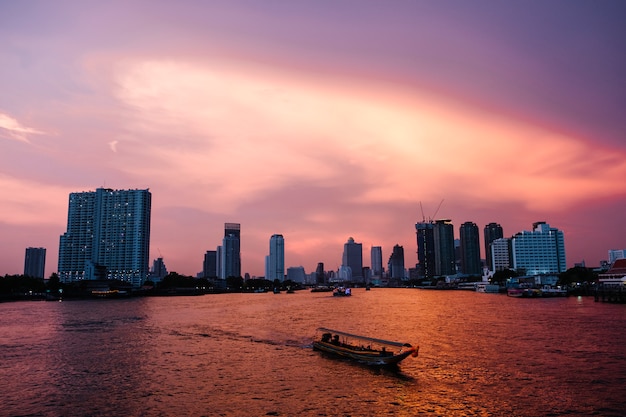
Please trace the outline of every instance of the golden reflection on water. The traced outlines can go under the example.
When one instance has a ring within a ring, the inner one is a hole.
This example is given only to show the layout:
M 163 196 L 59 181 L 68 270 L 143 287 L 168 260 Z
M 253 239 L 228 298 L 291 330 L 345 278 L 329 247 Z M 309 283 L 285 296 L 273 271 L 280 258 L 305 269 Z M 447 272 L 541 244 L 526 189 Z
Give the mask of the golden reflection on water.
M 234 416 L 247 415 L 374 416 L 403 415 L 516 416 L 585 414 L 620 415 L 626 403 L 620 392 L 626 368 L 624 325 L 626 316 L 623 306 L 594 303 L 592 297 L 542 300 L 511 299 L 506 296 L 455 291 L 374 288 L 371 292 L 356 288 L 350 298 L 333 297 L 327 293 L 266 294 L 231 294 L 184 297 L 0 304 L 2 381 L 9 381 L 3 408 L 8 415 L 217 415 Z M 403 360 L 397 370 L 374 368 L 326 356 L 310 349 L 316 328 L 321 326 L 420 345 L 420 356 Z

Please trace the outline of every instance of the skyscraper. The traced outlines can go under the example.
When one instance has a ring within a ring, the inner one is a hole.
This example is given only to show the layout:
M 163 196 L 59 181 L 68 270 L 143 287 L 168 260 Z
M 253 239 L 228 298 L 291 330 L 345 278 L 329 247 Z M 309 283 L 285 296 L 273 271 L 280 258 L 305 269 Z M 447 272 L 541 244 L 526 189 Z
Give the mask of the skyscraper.
M 45 272 L 46 248 L 38 248 L 30 247 L 26 249 L 25 254 L 24 275 L 29 277 L 40 278 L 44 279 Z
M 345 244 L 344 243 L 344 248 L 342 260 L 342 266 L 351 268 L 351 274 L 352 280 L 358 282 L 363 281 L 363 277 L 362 270 L 363 266 L 362 257 L 362 243 L 356 243 L 351 236 Z
M 396 244 L 393 248 L 392 253 L 389 259 L 388 266 L 389 277 L 395 280 L 400 280 L 404 279 L 405 274 L 404 255 L 404 251 L 402 246 Z
M 435 276 L 435 255 L 434 232 L 434 226 L 432 222 L 427 222 L 420 222 L 415 225 L 417 237 L 418 259 L 418 276 L 429 279 Z
M 316 278 L 316 283 L 319 284 L 325 284 L 326 280 L 324 268 L 324 263 L 322 262 L 318 262 L 315 274 Z
M 270 242 L 267 271 L 266 274 L 266 279 L 272 281 L 277 280 L 284 281 L 285 273 L 285 258 L 284 237 L 280 234 L 275 234 L 270 237 Z
M 439 276 L 450 275 L 454 275 L 456 271 L 454 243 L 454 229 L 449 220 L 436 220 L 433 226 L 433 233 L 435 249 L 435 275 Z
M 241 266 L 240 243 L 240 223 L 225 223 L 225 231 L 222 248 L 222 264 L 221 262 L 222 273 L 219 277 L 224 279 L 230 277 L 241 277 Z
M 136 287 L 140 286 L 148 277 L 151 209 L 151 193 L 147 190 L 117 190 L 100 188 L 93 192 L 85 192 L 71 193 L 69 197 L 67 230 L 60 238 L 58 272 L 61 282 L 68 283 L 82 280 L 107 279 L 127 281 Z
M 491 244 L 494 240 L 498 239 L 503 238 L 503 230 L 501 225 L 493 222 L 488 224 L 484 228 L 484 237 L 485 253 L 485 257 L 486 263 L 489 269 L 493 271 L 492 266 L 492 253 Z
M 205 278 L 214 278 L 218 276 L 217 271 L 217 251 L 212 251 L 210 250 L 205 252 L 203 263 L 203 269 L 202 276 Z
M 533 224 L 533 231 L 527 231 L 519 232 L 511 238 L 511 246 L 513 261 L 513 268 L 519 272 L 523 270 L 527 275 L 535 275 L 565 272 L 566 268 L 566 263 L 564 241 L 564 235 L 562 231 L 558 229 L 550 227 L 546 222 L 537 222 Z
M 477 225 L 472 222 L 465 222 L 460 227 L 460 249 L 461 271 L 462 273 L 470 275 L 482 275 L 482 269 L 480 255 L 479 230 Z
M 378 277 L 378 278 L 382 277 L 383 270 L 382 265 L 382 246 L 371 246 L 371 252 L 370 256 L 371 260 L 371 273 L 372 277 Z

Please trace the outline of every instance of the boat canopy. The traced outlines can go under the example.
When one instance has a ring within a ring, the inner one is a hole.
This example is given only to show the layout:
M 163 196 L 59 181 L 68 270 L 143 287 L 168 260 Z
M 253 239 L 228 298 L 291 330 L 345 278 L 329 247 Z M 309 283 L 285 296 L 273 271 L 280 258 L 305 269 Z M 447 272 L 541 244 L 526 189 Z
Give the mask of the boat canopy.
M 316 330 L 323 332 L 326 332 L 350 338 L 362 340 L 392 346 L 402 347 L 405 346 L 411 346 L 410 344 L 406 343 L 392 341 L 381 339 L 374 338 L 358 335 L 353 334 L 327 328 L 321 327 Z

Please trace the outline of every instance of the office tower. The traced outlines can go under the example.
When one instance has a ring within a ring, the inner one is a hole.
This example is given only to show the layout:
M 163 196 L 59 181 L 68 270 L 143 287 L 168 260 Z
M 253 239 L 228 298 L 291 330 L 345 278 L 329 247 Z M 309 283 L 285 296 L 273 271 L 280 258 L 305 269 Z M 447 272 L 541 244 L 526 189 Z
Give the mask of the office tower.
M 382 277 L 383 270 L 382 265 L 382 246 L 371 246 L 371 256 L 370 254 L 371 261 L 371 273 L 372 277 L 376 277 L 378 278 Z
M 326 282 L 324 268 L 324 263 L 320 262 L 317 264 L 316 273 L 315 271 L 316 283 L 319 284 L 325 284 Z
M 528 275 L 535 275 L 565 272 L 566 268 L 566 263 L 563 231 L 551 227 L 545 222 L 537 222 L 533 224 L 533 231 L 523 231 L 518 233 L 511 238 L 511 245 L 513 261 L 513 267 L 519 272 L 523 272 Z
M 344 243 L 344 248 L 342 262 L 342 266 L 351 268 L 351 279 L 358 282 L 363 280 L 362 269 L 363 265 L 362 258 L 362 243 L 356 243 L 351 236 L 345 244 Z
M 66 283 L 83 280 L 104 279 L 125 281 L 138 288 L 147 279 L 149 263 L 150 225 L 151 209 L 151 193 L 147 190 L 117 190 L 100 188 L 93 192 L 85 192 L 71 193 L 69 197 L 67 230 L 60 238 L 58 272 L 61 282 Z
M 491 249 L 491 244 L 494 240 L 498 239 L 503 238 L 503 230 L 501 225 L 493 222 L 488 224 L 484 228 L 484 235 L 485 255 L 486 263 L 491 270 L 492 260 Z
M 165 276 L 167 276 L 168 272 L 162 257 L 160 257 L 153 261 L 153 265 L 150 271 L 149 278 L 152 282 L 156 283 L 162 281 Z
M 222 261 L 221 265 L 222 271 L 219 278 L 237 277 L 241 277 L 241 267 L 240 244 L 240 223 L 225 223 L 225 232 L 222 247 Z
M 388 264 L 388 269 L 389 277 L 393 279 L 399 280 L 403 280 L 405 276 L 404 254 L 403 247 L 399 245 L 395 245 L 393 248 L 392 253 L 389 259 Z
M 212 251 L 210 250 L 205 252 L 203 263 L 203 269 L 202 276 L 205 278 L 214 278 L 218 276 L 217 271 L 217 251 Z
M 479 227 L 475 223 L 471 222 L 465 222 L 460 227 L 460 256 L 461 272 L 468 275 L 482 275 L 482 268 L 480 256 Z
M 44 279 L 45 271 L 46 248 L 38 248 L 30 247 L 26 249 L 25 254 L 24 275 L 29 277 L 40 278 Z
M 491 250 L 491 258 L 488 263 L 491 271 L 500 271 L 512 268 L 511 259 L 511 243 L 510 239 L 506 238 L 500 238 L 492 241 L 490 246 Z
M 453 275 L 456 274 L 454 242 L 454 230 L 450 220 L 436 220 L 433 226 L 433 234 L 435 250 L 435 276 Z
M 284 282 L 285 272 L 285 256 L 284 237 L 280 234 L 275 234 L 270 237 L 268 262 L 266 274 L 266 279 L 273 281 L 277 279 Z
M 621 259 L 626 258 L 626 249 L 622 249 L 624 250 L 608 250 L 608 260 L 609 264 L 613 264 L 617 259 Z
M 430 279 L 436 275 L 435 270 L 435 255 L 434 232 L 434 224 L 431 222 L 421 222 L 415 224 L 417 238 L 418 258 L 418 277 Z

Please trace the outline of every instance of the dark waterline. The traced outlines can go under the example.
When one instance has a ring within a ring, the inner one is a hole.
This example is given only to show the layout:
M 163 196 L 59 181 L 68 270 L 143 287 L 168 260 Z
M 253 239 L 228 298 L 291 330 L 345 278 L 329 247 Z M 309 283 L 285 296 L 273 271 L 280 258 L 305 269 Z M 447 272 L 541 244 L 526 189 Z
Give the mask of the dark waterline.
M 435 291 L 404 289 L 356 290 L 353 297 L 340 298 L 324 293 L 299 292 L 295 294 L 226 294 L 205 296 L 59 302 L 25 302 L 0 304 L 0 381 L 3 398 L 0 415 L 56 416 L 113 415 L 140 416 L 200 415 L 251 416 L 276 415 L 340 416 L 425 415 L 492 416 L 582 415 L 621 416 L 626 408 L 626 306 L 593 302 L 592 296 L 548 299 L 512 299 L 505 296 L 459 291 Z M 330 358 L 310 349 L 315 329 L 323 326 L 420 345 L 420 357 L 403 360 L 398 371 L 371 368 Z

